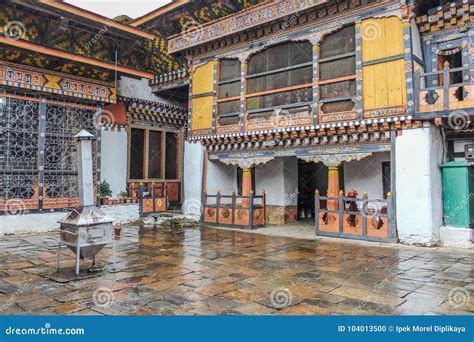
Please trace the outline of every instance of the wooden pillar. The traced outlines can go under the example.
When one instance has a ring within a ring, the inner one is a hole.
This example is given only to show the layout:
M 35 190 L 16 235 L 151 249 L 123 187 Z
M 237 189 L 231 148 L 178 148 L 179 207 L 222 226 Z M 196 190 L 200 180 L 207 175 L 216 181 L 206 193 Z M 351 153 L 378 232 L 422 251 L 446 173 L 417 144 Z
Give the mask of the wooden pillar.
M 328 184 L 327 197 L 330 197 L 337 198 L 339 195 L 340 188 L 339 183 L 339 170 L 338 166 L 330 166 L 328 169 Z M 338 200 L 336 199 L 334 200 L 328 200 L 327 203 L 327 209 L 330 210 L 338 210 Z
M 248 197 L 252 191 L 252 175 L 251 168 L 245 168 L 243 169 L 242 182 L 242 196 L 246 196 Z M 243 198 L 242 203 L 243 207 L 249 207 L 250 201 L 251 200 Z

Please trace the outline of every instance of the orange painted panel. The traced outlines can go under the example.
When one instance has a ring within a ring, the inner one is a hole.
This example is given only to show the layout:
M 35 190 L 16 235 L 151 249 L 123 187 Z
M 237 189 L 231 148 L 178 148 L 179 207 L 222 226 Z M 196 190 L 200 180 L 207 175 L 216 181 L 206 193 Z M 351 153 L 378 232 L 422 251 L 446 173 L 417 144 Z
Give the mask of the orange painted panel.
M 337 215 L 330 213 L 327 214 L 327 222 L 323 219 L 324 213 L 320 213 L 319 216 L 319 230 L 325 232 L 339 232 L 339 220 L 338 215 Z
M 380 217 L 381 222 L 379 224 L 379 222 L 376 216 L 368 216 L 367 219 L 367 236 L 386 238 L 388 237 L 388 221 L 387 217 Z

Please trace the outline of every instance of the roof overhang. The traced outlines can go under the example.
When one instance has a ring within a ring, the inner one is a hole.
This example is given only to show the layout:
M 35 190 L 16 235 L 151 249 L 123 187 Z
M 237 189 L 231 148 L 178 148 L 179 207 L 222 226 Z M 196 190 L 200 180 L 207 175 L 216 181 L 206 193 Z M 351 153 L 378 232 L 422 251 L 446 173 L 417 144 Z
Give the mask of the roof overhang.
M 249 8 L 236 13 L 189 30 L 170 37 L 168 41 L 168 53 L 174 53 L 181 52 L 193 47 L 201 45 L 223 37 L 238 33 L 273 21 L 313 7 L 320 6 L 331 2 L 328 0 L 302 0 L 298 1 L 290 0 L 279 0 L 271 2 L 267 2 Z
M 93 21 L 113 28 L 133 34 L 133 35 L 152 40 L 156 37 L 153 34 L 139 29 L 133 26 L 121 23 L 114 20 L 89 11 L 83 9 L 62 1 L 52 0 L 39 0 L 38 2 L 60 11 L 66 12 L 83 18 L 87 20 Z
M 57 49 L 48 47 L 34 43 L 22 40 L 13 40 L 4 36 L 0 36 L 0 44 L 3 44 L 25 50 L 46 55 L 57 57 L 72 61 L 106 69 L 115 70 L 120 73 L 129 75 L 135 77 L 153 79 L 153 73 L 145 71 L 113 64 L 113 63 L 104 61 Z
M 134 27 L 137 27 L 145 23 L 171 11 L 191 2 L 190 0 L 175 0 L 170 3 L 154 10 L 140 17 L 135 19 L 130 25 Z

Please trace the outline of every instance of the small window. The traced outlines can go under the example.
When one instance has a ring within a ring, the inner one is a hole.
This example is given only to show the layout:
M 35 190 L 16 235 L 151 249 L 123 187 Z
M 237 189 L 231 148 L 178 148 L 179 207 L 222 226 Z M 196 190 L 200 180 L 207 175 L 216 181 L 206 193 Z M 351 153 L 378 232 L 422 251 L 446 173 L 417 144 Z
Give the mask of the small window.
M 132 128 L 130 132 L 129 158 L 130 162 L 129 169 L 129 180 L 149 180 L 168 179 L 172 180 L 179 179 L 179 150 L 180 152 L 179 139 L 177 133 L 152 130 L 148 129 L 140 129 Z M 144 149 L 147 145 L 147 150 Z
M 178 179 L 177 172 L 177 166 L 179 161 L 178 158 L 178 141 L 176 133 L 168 132 L 166 134 L 166 153 L 165 176 L 166 179 Z
M 229 120 L 223 120 L 219 119 L 220 115 L 236 113 L 234 114 L 240 114 L 240 93 L 241 89 L 240 70 L 240 61 L 237 59 L 225 59 L 220 61 L 219 66 L 218 102 L 217 113 L 218 111 L 218 124 L 223 125 L 228 124 Z
M 312 44 L 308 42 L 291 42 L 271 47 L 254 55 L 249 59 L 246 92 L 247 110 L 257 110 L 312 101 L 312 90 L 313 70 L 312 63 L 313 53 Z
M 324 113 L 329 113 L 347 111 L 351 110 L 356 106 L 352 99 L 356 94 L 356 68 L 355 45 L 355 27 L 351 25 L 337 32 L 325 37 L 320 46 L 319 71 L 319 82 L 320 98 L 322 103 L 321 110 Z
M 131 129 L 130 148 L 130 179 L 144 179 L 144 172 L 143 168 L 144 162 L 144 151 L 145 131 L 141 129 Z
M 446 50 L 440 51 L 438 58 L 438 70 L 443 70 L 446 66 L 450 69 L 462 68 L 463 64 L 462 61 L 462 57 L 461 48 L 454 48 L 456 49 Z M 449 85 L 455 85 L 463 83 L 463 71 L 461 70 L 459 71 L 449 72 Z M 464 87 L 460 85 L 454 94 L 459 101 L 463 101 L 465 97 L 465 92 Z M 439 84 L 442 86 L 445 82 L 443 74 L 440 74 L 438 80 Z
M 150 131 L 149 133 L 148 170 L 148 177 L 151 178 L 157 179 L 161 178 L 161 138 L 162 140 L 161 132 L 157 131 Z

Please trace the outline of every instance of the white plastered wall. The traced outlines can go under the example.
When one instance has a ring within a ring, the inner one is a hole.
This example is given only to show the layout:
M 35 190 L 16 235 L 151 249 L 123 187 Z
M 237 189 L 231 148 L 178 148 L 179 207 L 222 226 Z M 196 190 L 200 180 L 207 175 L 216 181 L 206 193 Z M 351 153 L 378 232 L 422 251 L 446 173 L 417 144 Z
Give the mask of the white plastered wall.
M 175 105 L 176 103 L 171 102 L 165 98 L 155 95 L 149 85 L 149 80 L 144 78 L 139 80 L 123 76 L 121 76 L 118 85 L 118 93 L 120 96 L 158 102 Z
M 382 162 L 390 162 L 390 152 L 379 152 L 372 155 L 359 161 L 353 161 L 344 163 L 344 177 L 345 191 L 346 193 L 353 189 L 357 190 L 360 198 L 364 192 L 368 192 L 369 198 L 374 198 L 379 199 L 383 198 L 383 181 Z
M 114 198 L 122 191 L 126 191 L 127 171 L 127 133 L 125 130 L 117 131 L 103 130 L 101 133 L 101 182 L 105 181 L 109 182 Z
M 216 195 L 219 190 L 222 195 L 231 195 L 233 191 L 237 191 L 237 166 L 227 165 L 219 161 L 215 160 L 208 160 L 207 165 L 207 171 L 206 190 L 209 195 Z
M 266 194 L 266 202 L 268 205 L 281 206 L 288 206 L 297 205 L 298 193 L 298 161 L 296 157 L 285 157 L 283 158 L 277 158 L 265 164 L 256 166 L 255 174 L 256 190 L 257 194 L 261 194 L 262 190 L 265 190 Z
M 401 136 L 396 137 L 396 190 L 397 224 L 399 240 L 403 243 L 414 243 L 428 245 L 438 244 L 443 213 L 441 173 L 440 167 L 443 154 L 443 146 L 440 129 L 426 122 L 422 128 L 404 130 Z

